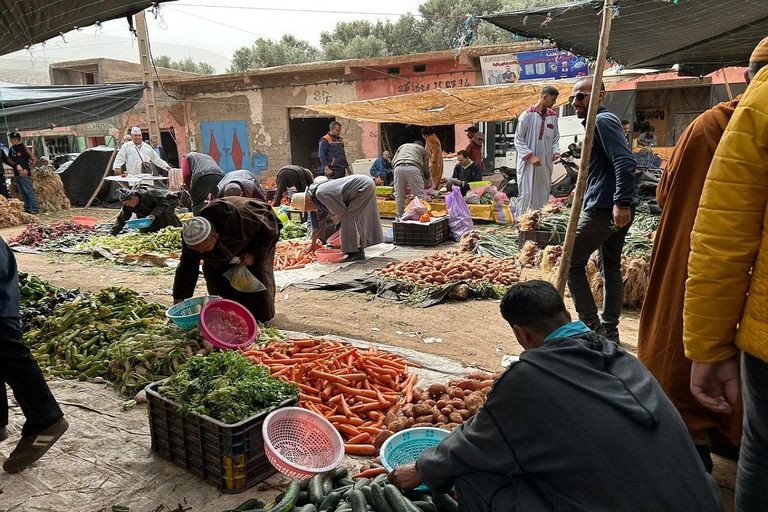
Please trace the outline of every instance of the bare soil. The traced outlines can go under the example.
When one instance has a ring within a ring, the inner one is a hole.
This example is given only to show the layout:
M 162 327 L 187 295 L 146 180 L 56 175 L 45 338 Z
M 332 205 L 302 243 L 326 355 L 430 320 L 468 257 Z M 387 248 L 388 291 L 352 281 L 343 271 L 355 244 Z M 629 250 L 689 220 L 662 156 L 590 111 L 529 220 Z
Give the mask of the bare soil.
M 277 294 L 276 301 L 277 314 L 271 324 L 277 328 L 319 334 L 330 334 L 412 349 L 452 359 L 463 364 L 493 371 L 500 369 L 502 355 L 518 355 L 522 350 L 498 310 L 498 301 L 488 300 L 445 303 L 428 308 L 417 308 L 385 299 L 369 299 L 364 295 L 341 292 L 309 291 L 289 287 Z M 60 255 L 17 254 L 19 269 L 44 278 L 59 286 L 87 291 L 97 291 L 107 286 L 120 285 L 151 295 L 150 299 L 168 305 L 172 303 L 170 292 L 173 282 L 173 271 L 162 271 L 83 260 L 74 261 Z M 624 310 L 620 327 L 622 346 L 636 354 L 639 310 Z M 717 458 L 716 472 L 727 502 L 731 502 L 735 468 L 731 462 Z M 42 215 L 40 221 L 47 222 L 70 218 L 75 215 L 94 216 L 106 221 L 116 216 L 117 210 L 77 209 L 55 215 Z M 21 232 L 23 227 L 0 229 L 0 236 L 7 240 Z M 525 269 L 523 279 L 542 277 L 540 271 Z M 198 281 L 198 292 L 204 292 L 204 280 Z M 397 249 L 386 256 L 398 258 Z M 436 249 L 423 249 L 425 255 Z M 568 307 L 573 311 L 572 305 L 567 298 Z M 415 252 L 409 248 L 409 257 Z

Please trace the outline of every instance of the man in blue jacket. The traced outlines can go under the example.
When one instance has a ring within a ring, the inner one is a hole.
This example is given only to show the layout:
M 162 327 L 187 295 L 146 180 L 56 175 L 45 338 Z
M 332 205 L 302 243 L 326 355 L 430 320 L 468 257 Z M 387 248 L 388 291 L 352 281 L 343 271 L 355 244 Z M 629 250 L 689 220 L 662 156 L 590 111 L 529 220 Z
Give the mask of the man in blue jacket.
M 618 324 L 622 306 L 623 290 L 621 267 L 621 256 L 625 238 L 634 217 L 636 173 L 636 162 L 625 138 L 620 120 L 604 106 L 605 88 L 601 83 L 593 144 L 591 151 L 587 186 L 583 201 L 583 209 L 579 221 L 569 270 L 568 285 L 580 320 L 610 340 L 619 343 Z M 602 316 L 598 316 L 598 310 L 586 274 L 586 267 L 591 254 L 599 250 L 599 259 L 604 285 Z M 592 86 L 592 77 L 584 77 L 574 84 L 572 95 L 570 99 L 578 117 L 585 120 Z
M 482 408 L 436 447 L 424 450 L 415 464 L 399 466 L 387 478 L 404 491 L 424 483 L 435 493 L 448 493 L 454 487 L 459 497 L 459 510 L 477 512 L 636 512 L 641 511 L 722 512 L 722 497 L 714 479 L 705 470 L 680 416 L 651 374 L 636 357 L 591 330 L 579 320 L 573 323 L 562 299 L 553 285 L 539 279 L 512 284 L 499 307 L 525 352 L 494 383 Z
M 393 170 L 391 162 L 392 158 L 389 152 L 385 150 L 380 157 L 377 158 L 373 163 L 370 169 L 370 174 L 374 179 L 377 186 L 387 186 L 392 185 L 394 178 Z
M 68 423 L 49 389 L 38 365 L 28 349 L 23 343 L 20 316 L 20 294 L 16 261 L 14 255 L 4 240 L 0 237 L 0 442 L 8 438 L 7 425 L 9 421 L 6 391 L 6 383 L 10 386 L 26 420 L 21 430 L 21 438 L 16 447 L 2 465 L 6 473 L 17 473 L 42 457 L 68 428 Z
M 344 139 L 340 136 L 342 129 L 341 124 L 337 121 L 332 121 L 329 126 L 329 133 L 324 136 L 320 139 L 318 155 L 326 176 L 330 179 L 340 178 L 351 173 L 345 152 L 345 148 Z

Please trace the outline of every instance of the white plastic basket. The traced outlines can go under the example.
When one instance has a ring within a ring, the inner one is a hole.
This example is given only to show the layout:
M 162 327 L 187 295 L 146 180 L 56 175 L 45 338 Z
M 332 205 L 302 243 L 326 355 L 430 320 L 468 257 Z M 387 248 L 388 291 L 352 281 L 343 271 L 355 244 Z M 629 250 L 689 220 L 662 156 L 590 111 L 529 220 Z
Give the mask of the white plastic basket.
M 344 455 L 344 443 L 338 431 L 323 417 L 311 411 L 297 407 L 279 408 L 269 414 L 263 423 L 262 430 L 266 454 L 270 462 L 280 473 L 295 479 L 306 479 L 318 474 L 328 473 L 336 468 L 341 462 Z

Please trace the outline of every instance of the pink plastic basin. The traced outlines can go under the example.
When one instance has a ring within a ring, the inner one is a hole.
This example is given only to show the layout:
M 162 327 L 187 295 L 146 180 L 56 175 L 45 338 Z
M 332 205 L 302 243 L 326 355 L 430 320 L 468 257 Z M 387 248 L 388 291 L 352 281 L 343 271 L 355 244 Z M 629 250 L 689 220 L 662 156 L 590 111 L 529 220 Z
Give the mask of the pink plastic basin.
M 250 346 L 259 334 L 258 325 L 251 312 L 237 302 L 225 299 L 213 299 L 204 305 L 200 315 L 200 324 L 203 335 L 213 345 L 223 349 L 231 349 Z
M 72 218 L 74 222 L 83 225 L 92 227 L 96 225 L 99 221 L 97 218 L 89 217 L 76 216 Z
M 333 264 L 340 263 L 344 257 L 344 253 L 339 249 L 317 249 L 316 254 L 319 263 L 324 264 Z

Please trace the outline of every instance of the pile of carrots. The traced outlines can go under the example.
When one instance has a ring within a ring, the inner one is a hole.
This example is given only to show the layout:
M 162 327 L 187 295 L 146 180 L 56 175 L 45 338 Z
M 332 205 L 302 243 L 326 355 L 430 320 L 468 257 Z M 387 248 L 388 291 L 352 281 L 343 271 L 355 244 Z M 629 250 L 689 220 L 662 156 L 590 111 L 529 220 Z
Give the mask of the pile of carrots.
M 316 256 L 313 252 L 305 253 L 305 249 L 310 245 L 310 242 L 303 242 L 291 240 L 277 243 L 274 264 L 274 270 L 290 270 L 302 268 L 308 264 L 318 260 Z
M 419 366 L 398 356 L 380 351 L 374 347 L 364 350 L 337 342 L 315 338 L 300 338 L 271 343 L 260 349 L 249 349 L 241 352 L 253 362 L 268 367 L 274 377 L 297 383 L 300 389 L 300 406 L 325 416 L 346 439 L 345 453 L 359 455 L 374 455 L 378 448 L 376 438 L 386 429 L 385 418 L 388 413 L 396 414 L 402 405 L 413 401 L 413 389 L 418 377 L 416 373 L 409 373 L 408 368 Z

